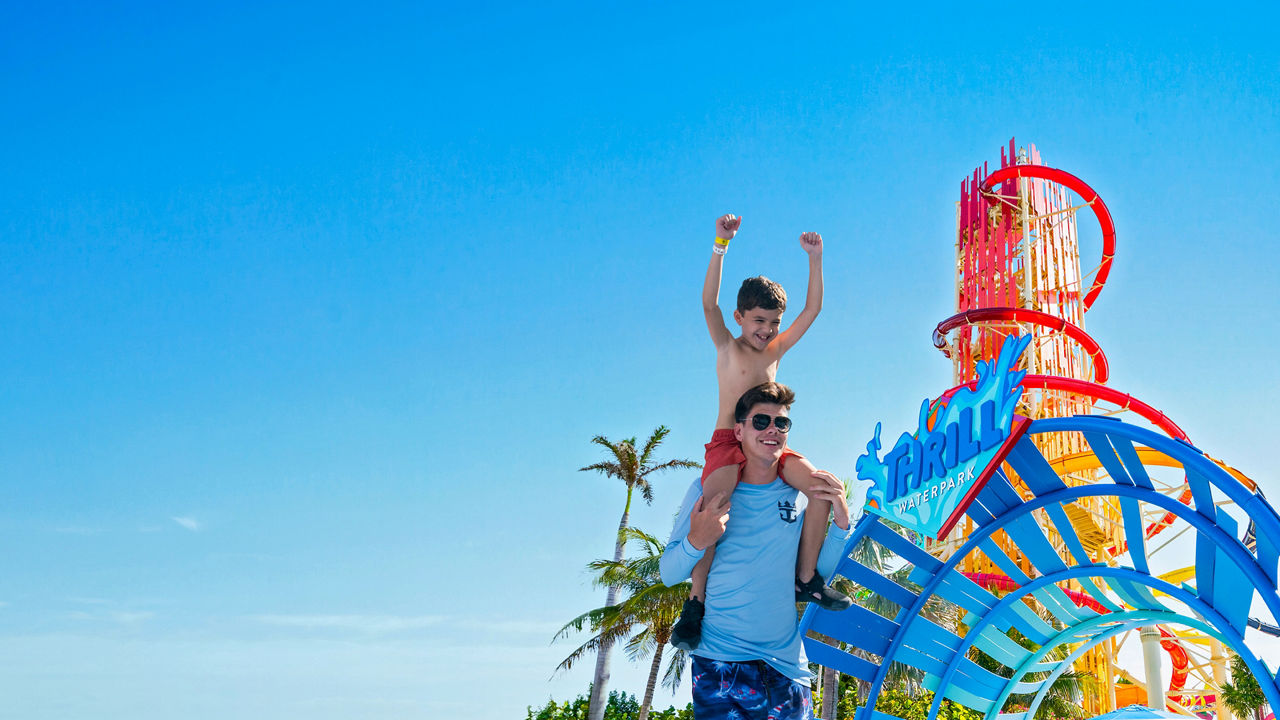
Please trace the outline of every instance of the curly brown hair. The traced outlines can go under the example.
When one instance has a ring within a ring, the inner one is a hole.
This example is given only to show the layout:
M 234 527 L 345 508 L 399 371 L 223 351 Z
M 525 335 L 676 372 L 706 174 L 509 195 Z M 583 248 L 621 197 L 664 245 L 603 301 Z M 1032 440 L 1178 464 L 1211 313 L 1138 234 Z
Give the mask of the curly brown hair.
M 768 310 L 786 310 L 787 295 L 781 285 L 763 276 L 756 276 L 743 281 L 737 296 L 737 310 L 742 313 L 758 308 Z

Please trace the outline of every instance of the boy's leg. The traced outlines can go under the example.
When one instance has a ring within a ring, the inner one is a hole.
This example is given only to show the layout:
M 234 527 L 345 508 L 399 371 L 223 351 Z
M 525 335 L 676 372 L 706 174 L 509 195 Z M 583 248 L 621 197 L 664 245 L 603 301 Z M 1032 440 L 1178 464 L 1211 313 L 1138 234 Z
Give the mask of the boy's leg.
M 696 564 L 691 573 L 691 584 L 690 599 L 696 599 L 705 602 L 706 592 L 706 583 L 709 570 L 714 558 L 715 550 L 715 544 L 707 547 L 702 558 Z
M 816 570 L 816 563 L 827 532 L 828 519 L 830 514 L 830 502 L 825 500 L 815 500 L 810 490 L 816 482 L 812 475 L 817 469 L 804 457 L 794 457 L 783 467 L 783 479 L 787 484 L 805 494 L 809 501 L 803 522 L 802 531 L 797 561 L 797 579 L 807 582 L 811 580 Z
M 715 548 L 714 544 L 705 549 L 703 557 L 698 561 L 691 573 L 691 590 L 689 599 L 685 604 L 680 617 L 673 628 L 671 643 L 676 647 L 687 651 L 696 648 L 700 641 L 702 616 L 705 609 L 706 587 L 709 571 L 714 560 Z M 710 473 L 703 482 L 702 492 L 703 498 L 713 498 L 722 492 L 731 493 L 737 482 L 738 466 L 730 465 L 718 469 Z
M 739 467 L 735 465 L 728 465 L 715 470 L 706 477 L 702 484 L 702 497 L 710 499 L 723 492 L 730 496 L 737 484 Z M 707 578 L 715 553 L 715 546 L 711 545 L 705 549 L 704 555 L 695 566 L 691 574 L 692 588 L 690 596 L 705 601 L 706 585 Z
M 815 602 L 826 609 L 841 610 L 848 608 L 852 601 L 847 595 L 825 586 L 825 581 L 816 572 L 816 563 L 827 534 L 831 505 L 830 501 L 815 499 L 811 491 L 818 481 L 811 475 L 817 470 L 809 461 L 801 456 L 794 456 L 783 466 L 783 479 L 787 484 L 805 494 L 809 501 L 804 516 L 796 568 L 797 590 L 797 602 Z

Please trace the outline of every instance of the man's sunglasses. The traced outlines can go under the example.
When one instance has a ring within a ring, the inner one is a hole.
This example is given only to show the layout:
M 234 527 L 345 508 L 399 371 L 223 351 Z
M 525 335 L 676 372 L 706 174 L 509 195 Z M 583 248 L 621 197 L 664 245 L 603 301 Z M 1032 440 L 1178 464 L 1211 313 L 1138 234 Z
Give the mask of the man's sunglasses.
M 763 413 L 759 413 L 751 416 L 751 423 L 753 428 L 758 431 L 762 431 L 767 429 L 771 422 L 779 431 L 784 433 L 788 432 L 792 424 L 791 419 L 786 416 L 772 416 Z

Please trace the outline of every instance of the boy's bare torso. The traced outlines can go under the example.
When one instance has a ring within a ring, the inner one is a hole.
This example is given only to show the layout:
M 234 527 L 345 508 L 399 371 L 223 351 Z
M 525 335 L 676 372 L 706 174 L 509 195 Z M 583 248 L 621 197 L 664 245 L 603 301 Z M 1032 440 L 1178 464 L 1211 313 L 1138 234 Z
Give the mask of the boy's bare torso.
M 737 401 L 746 391 L 755 386 L 775 379 L 781 355 L 771 346 L 761 351 L 749 345 L 744 339 L 739 337 L 717 348 L 716 372 L 719 390 L 718 413 L 715 429 L 733 429 L 735 422 L 734 413 Z

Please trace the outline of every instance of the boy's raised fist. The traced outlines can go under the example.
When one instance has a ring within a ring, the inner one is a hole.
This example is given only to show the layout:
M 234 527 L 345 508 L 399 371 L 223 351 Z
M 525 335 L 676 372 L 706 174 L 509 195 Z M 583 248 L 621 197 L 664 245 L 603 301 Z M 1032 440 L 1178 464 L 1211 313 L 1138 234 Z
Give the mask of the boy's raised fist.
M 805 232 L 800 235 L 800 243 L 805 252 L 811 255 L 817 254 L 821 254 L 822 250 L 822 238 L 820 234 L 816 232 Z
M 735 235 L 741 224 L 741 218 L 732 214 L 726 214 L 719 217 L 716 222 L 716 233 L 717 237 L 727 240 L 731 240 Z

